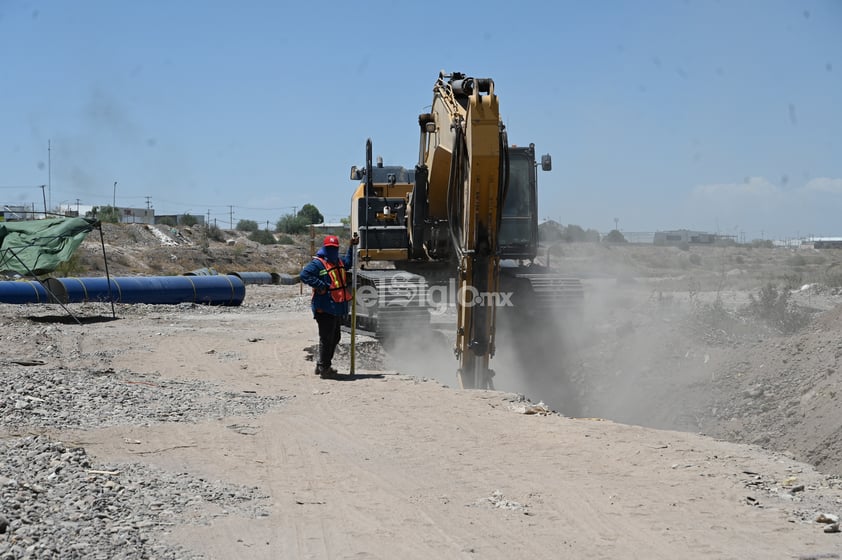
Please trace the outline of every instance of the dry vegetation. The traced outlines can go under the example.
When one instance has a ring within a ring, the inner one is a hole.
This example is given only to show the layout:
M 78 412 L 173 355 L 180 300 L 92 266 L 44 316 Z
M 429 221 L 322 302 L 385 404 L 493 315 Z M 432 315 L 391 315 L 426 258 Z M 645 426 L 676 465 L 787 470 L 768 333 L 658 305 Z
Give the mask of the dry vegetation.
M 257 271 L 296 274 L 309 258 L 311 247 L 309 235 L 292 236 L 293 244 L 280 244 L 266 245 L 250 240 L 248 232 L 232 230 L 219 230 L 214 236 L 208 236 L 204 227 L 200 226 L 174 228 L 162 225 L 152 226 L 141 224 L 116 224 L 102 223 L 102 241 L 97 230 L 91 233 L 77 252 L 76 257 L 59 272 L 65 276 L 104 275 L 105 269 L 102 246 L 104 240 L 108 271 L 111 275 L 177 275 L 204 268 L 212 268 L 221 273 L 244 271 Z

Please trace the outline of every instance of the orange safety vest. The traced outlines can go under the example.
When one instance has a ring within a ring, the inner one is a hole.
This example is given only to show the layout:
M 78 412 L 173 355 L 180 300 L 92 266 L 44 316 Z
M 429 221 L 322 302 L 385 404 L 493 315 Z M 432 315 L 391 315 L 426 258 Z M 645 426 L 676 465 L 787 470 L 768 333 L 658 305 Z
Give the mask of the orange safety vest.
M 341 260 L 337 265 L 331 265 L 326 259 L 317 256 L 316 258 L 321 262 L 324 268 L 323 273 L 328 275 L 330 279 L 330 285 L 329 292 L 333 301 L 337 303 L 342 303 L 350 301 L 352 297 L 349 289 L 347 285 L 345 268 Z M 314 288 L 314 295 L 317 293 Z

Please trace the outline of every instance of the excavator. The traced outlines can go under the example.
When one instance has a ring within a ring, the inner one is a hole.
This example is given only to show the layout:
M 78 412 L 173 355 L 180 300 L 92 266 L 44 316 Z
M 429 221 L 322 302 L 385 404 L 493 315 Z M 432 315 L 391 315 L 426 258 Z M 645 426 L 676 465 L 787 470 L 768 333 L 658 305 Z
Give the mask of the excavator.
M 429 329 L 431 317 L 446 302 L 455 312 L 455 339 L 453 349 L 458 362 L 457 380 L 464 389 L 493 389 L 494 372 L 489 363 L 495 352 L 499 312 L 515 324 L 509 331 L 519 333 L 525 343 L 536 338 L 524 326 L 547 332 L 539 319 L 560 312 L 574 313 L 581 308 L 583 293 L 580 281 L 557 274 L 538 262 L 537 166 L 534 144 L 521 147 L 509 145 L 492 79 L 442 71 L 434 85 L 431 111 L 418 116 L 420 132 L 418 163 L 412 170 L 401 166 L 385 166 L 380 158 L 373 164 L 371 139 L 367 140 L 365 166 L 351 168 L 351 179 L 360 182 L 352 197 L 351 230 L 359 239 L 359 269 L 355 272 L 356 308 L 353 319 L 359 331 L 385 340 Z M 551 170 L 551 156 L 541 156 L 541 170 Z

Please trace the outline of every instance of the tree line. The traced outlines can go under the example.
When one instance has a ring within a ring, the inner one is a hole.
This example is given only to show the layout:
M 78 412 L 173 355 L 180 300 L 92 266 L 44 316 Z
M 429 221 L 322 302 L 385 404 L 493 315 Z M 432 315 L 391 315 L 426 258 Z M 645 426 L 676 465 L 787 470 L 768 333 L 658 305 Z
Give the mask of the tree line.
M 306 233 L 310 225 L 324 223 L 324 216 L 314 204 L 306 203 L 296 212 L 283 215 L 276 221 L 274 230 L 270 231 L 267 226 L 262 229 L 257 221 L 248 219 L 240 219 L 236 226 L 236 230 L 250 233 L 249 239 L 265 244 L 293 242 L 286 236 Z M 615 229 L 602 237 L 596 229 L 586 229 L 576 224 L 562 225 L 549 220 L 539 226 L 539 237 L 543 243 L 562 242 L 592 242 L 623 243 L 627 242 L 622 233 Z M 94 207 L 90 215 L 104 222 L 119 222 L 119 210 L 110 206 Z M 178 224 L 188 226 L 196 225 L 199 219 L 189 214 L 184 214 L 178 218 Z M 173 226 L 177 225 L 172 217 L 164 217 L 157 222 Z M 343 225 L 350 222 L 350 218 L 342 218 Z M 274 233 L 285 234 L 277 240 Z M 216 226 L 207 226 L 217 231 Z M 217 233 L 221 236 L 221 230 Z

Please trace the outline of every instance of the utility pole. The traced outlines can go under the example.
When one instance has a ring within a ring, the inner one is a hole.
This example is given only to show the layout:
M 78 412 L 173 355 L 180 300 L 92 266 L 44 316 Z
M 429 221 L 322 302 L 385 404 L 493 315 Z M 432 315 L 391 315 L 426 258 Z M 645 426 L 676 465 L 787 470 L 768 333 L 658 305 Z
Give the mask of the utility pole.
M 52 140 L 48 139 L 48 183 L 49 201 L 51 206 L 51 141 Z
M 233 206 L 229 204 L 229 229 L 234 229 L 233 222 Z
M 114 181 L 113 186 L 113 197 L 112 208 L 116 209 L 116 195 L 117 181 Z
M 79 209 L 80 199 L 79 200 L 77 197 L 76 202 L 77 210 L 76 208 L 77 215 L 77 217 L 79 213 Z
M 42 190 L 42 194 L 44 206 L 44 218 L 47 218 L 47 201 L 45 191 L 46 185 L 39 185 Z
M 151 197 L 147 195 L 145 198 L 146 198 L 147 210 L 151 209 Z

